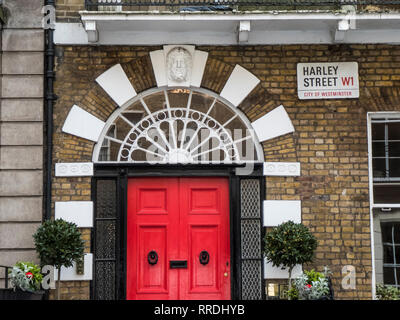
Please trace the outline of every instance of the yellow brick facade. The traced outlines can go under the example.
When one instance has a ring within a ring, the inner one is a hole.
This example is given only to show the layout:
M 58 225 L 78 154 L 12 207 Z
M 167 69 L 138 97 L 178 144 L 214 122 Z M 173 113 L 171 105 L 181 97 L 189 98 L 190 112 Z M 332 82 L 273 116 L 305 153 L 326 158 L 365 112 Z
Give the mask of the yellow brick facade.
M 301 163 L 301 177 L 266 177 L 266 200 L 302 200 L 302 221 L 318 238 L 318 246 L 313 264 L 305 267 L 321 270 L 327 265 L 332 270 L 335 295 L 336 299 L 371 299 L 371 279 L 372 275 L 369 203 L 367 128 L 367 111 L 400 111 L 400 47 L 388 45 L 288 45 L 284 46 L 262 46 L 196 47 L 210 53 L 201 86 L 217 93 L 221 91 L 235 64 L 239 64 L 257 76 L 262 81 L 239 107 L 252 122 L 281 104 L 285 107 L 295 128 L 295 133 L 282 136 L 263 143 L 265 161 L 296 161 Z M 116 107 L 115 103 L 104 93 L 94 81 L 96 77 L 115 64 L 120 63 L 138 93 L 156 86 L 149 56 L 149 52 L 162 47 L 96 46 L 58 46 L 57 51 L 55 93 L 58 97 L 54 110 L 54 162 L 91 161 L 94 144 L 84 139 L 62 133 L 61 128 L 72 105 L 76 104 L 104 121 L 108 118 Z M 299 100 L 297 96 L 296 64 L 300 62 L 354 61 L 359 63 L 360 99 L 324 100 Z M 53 201 L 91 200 L 91 178 L 53 178 Z M 62 295 L 64 299 L 89 298 L 89 281 L 64 284 Z M 353 265 L 357 269 L 357 290 L 342 290 L 341 285 L 342 275 L 341 270 L 344 265 Z M 89 253 L 90 229 L 83 231 Z M 68 2 L 72 5 L 73 0 L 58 0 Z

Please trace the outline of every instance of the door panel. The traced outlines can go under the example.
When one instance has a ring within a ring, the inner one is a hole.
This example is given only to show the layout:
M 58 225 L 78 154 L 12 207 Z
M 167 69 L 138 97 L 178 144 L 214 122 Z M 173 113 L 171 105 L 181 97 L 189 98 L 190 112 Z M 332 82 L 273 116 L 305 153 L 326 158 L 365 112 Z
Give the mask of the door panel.
M 167 254 L 166 250 L 167 236 L 166 226 L 156 226 L 138 225 L 138 241 L 139 252 L 138 259 L 138 274 L 142 275 L 138 282 L 137 293 L 168 293 L 167 286 L 167 265 L 166 260 Z M 155 257 L 150 260 L 156 262 L 155 264 L 150 264 L 148 260 L 150 255 L 155 253 Z
M 229 184 L 226 178 L 137 178 L 129 180 L 128 185 L 127 249 L 127 299 L 230 299 L 230 243 L 229 210 Z M 187 261 L 187 267 L 181 268 L 171 268 L 170 260 Z M 155 251 L 158 257 L 157 263 L 147 257 Z
M 182 234 L 187 240 L 182 243 L 181 253 L 188 256 L 190 261 L 188 270 L 182 270 L 180 286 L 181 290 L 180 295 L 181 299 L 211 299 L 215 300 L 222 299 L 230 299 L 230 238 L 229 215 L 229 184 L 226 178 L 183 178 L 180 185 L 181 205 L 181 228 Z M 209 261 L 206 265 L 200 263 L 199 255 L 203 251 L 208 251 Z
M 177 299 L 177 281 L 178 273 L 169 271 L 168 262 L 170 258 L 178 256 L 178 240 L 176 236 L 179 223 L 179 211 L 178 178 L 169 179 L 157 178 L 141 178 L 139 179 L 129 179 L 128 184 L 128 196 L 127 237 L 127 299 L 136 299 L 140 300 L 151 299 Z M 151 251 L 155 251 L 158 256 L 157 264 L 149 264 L 148 255 Z
M 190 248 L 189 255 L 191 259 L 190 286 L 189 293 L 197 293 L 202 292 L 217 293 L 219 290 L 218 272 L 219 267 L 218 260 L 218 226 L 190 226 Z M 208 253 L 208 263 L 205 258 L 202 264 L 200 260 L 203 252 Z

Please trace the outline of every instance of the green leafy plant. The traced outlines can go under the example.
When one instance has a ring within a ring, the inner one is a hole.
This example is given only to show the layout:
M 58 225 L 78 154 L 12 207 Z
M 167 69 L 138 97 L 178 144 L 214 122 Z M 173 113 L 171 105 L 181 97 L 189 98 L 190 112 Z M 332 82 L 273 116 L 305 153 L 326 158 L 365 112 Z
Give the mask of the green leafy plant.
M 292 290 L 291 294 L 294 299 L 305 300 L 309 300 L 328 299 L 330 292 L 329 284 L 328 279 L 328 269 L 326 269 L 324 273 L 317 272 L 313 269 L 309 271 L 304 271 L 298 278 L 294 280 L 294 287 L 290 290 Z
M 11 283 L 14 289 L 14 290 L 19 289 L 23 291 L 34 292 L 39 291 L 43 276 L 42 276 L 40 267 L 38 265 L 28 262 L 17 262 L 14 266 L 10 272 L 10 277 Z
M 84 250 L 84 242 L 81 238 L 81 234 L 76 224 L 65 221 L 61 219 L 45 221 L 38 229 L 34 236 L 35 246 L 43 265 L 52 265 L 58 269 L 58 276 L 56 290 L 57 299 L 60 299 L 60 289 L 61 267 L 68 267 L 72 266 L 74 261 L 78 261 L 83 258 Z
M 317 240 L 307 227 L 299 223 L 295 223 L 292 221 L 288 221 L 278 226 L 271 231 L 266 233 L 265 238 L 265 244 L 264 253 L 268 261 L 272 262 L 273 266 L 287 268 L 289 272 L 288 288 L 289 292 L 291 288 L 291 282 L 292 272 L 295 265 L 311 262 L 313 257 L 314 252 L 317 246 Z
M 397 288 L 393 286 L 380 284 L 376 286 L 376 296 L 378 300 L 400 300 L 400 288 Z
M 304 271 L 308 279 L 308 282 L 306 283 L 310 284 L 314 281 L 318 281 L 320 279 L 325 277 L 323 273 L 318 272 L 313 269 L 309 270 L 311 271 Z
M 292 287 L 291 289 L 287 291 L 286 295 L 287 295 L 288 300 L 298 300 L 298 289 L 297 291 L 296 287 Z

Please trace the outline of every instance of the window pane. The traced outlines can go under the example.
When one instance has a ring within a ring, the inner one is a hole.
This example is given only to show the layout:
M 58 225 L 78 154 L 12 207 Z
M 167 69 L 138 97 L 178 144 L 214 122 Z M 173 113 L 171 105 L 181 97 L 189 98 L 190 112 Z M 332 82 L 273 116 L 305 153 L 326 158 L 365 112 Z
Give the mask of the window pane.
M 384 131 L 385 124 L 383 123 L 374 123 L 376 124 L 372 124 L 372 139 L 375 140 L 384 140 L 385 138 L 385 133 L 384 135 L 385 129 Z
M 392 177 L 400 177 L 400 159 L 390 159 L 389 162 L 389 176 Z
M 384 284 L 388 284 L 393 285 L 395 284 L 394 275 L 394 273 L 395 269 L 390 267 L 384 267 Z
M 374 202 L 377 203 L 400 203 L 400 186 L 386 186 L 388 185 L 381 186 L 377 185 L 379 186 L 374 186 Z
M 385 143 L 383 142 L 373 142 L 372 145 L 372 156 L 375 157 L 385 157 Z
M 389 142 L 389 157 L 400 157 L 400 142 Z M 384 156 L 384 152 L 383 150 L 383 154 Z
M 384 263 L 388 263 L 393 264 L 394 262 L 393 252 L 393 248 L 392 245 L 384 245 L 383 248 L 384 257 L 383 261 Z
M 400 123 L 388 123 L 388 130 L 389 140 L 400 140 Z
M 374 202 L 377 203 L 400 203 L 400 186 L 398 185 L 375 185 L 373 189 L 374 189 Z
M 384 159 L 373 159 L 373 177 L 386 177 L 386 160 Z
M 400 222 L 397 222 L 393 224 L 394 226 L 394 243 L 399 244 L 400 244 Z M 400 263 L 400 256 L 398 260 L 398 263 Z
M 382 242 L 390 243 L 394 242 L 392 240 L 392 223 L 382 223 L 381 226 Z
M 121 114 L 131 122 L 131 123 L 135 124 L 143 117 L 143 113 L 129 112 L 125 112 Z
M 107 161 L 109 160 L 108 153 L 109 148 L 107 147 L 101 147 L 99 157 L 99 161 Z M 103 146 L 105 142 L 106 144 L 108 140 L 106 138 L 103 143 Z
M 396 264 L 400 265 L 400 246 L 395 246 L 395 252 Z
M 396 286 L 397 284 L 397 287 L 400 283 L 400 268 L 396 268 L 397 280 Z

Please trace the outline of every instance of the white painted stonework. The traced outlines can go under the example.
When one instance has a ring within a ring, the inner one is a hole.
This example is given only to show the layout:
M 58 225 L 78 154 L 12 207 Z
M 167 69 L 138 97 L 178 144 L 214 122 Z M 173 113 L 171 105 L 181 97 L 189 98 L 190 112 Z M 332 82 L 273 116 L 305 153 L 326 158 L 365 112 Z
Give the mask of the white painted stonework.
M 150 57 L 152 64 L 155 77 L 157 84 L 158 87 L 165 86 L 167 85 L 167 79 L 165 63 L 164 51 L 162 50 L 158 50 L 150 52 Z
M 68 177 L 89 176 L 93 176 L 93 163 L 91 162 L 84 162 L 80 163 L 56 163 L 55 166 L 55 176 L 60 177 Z
M 150 52 L 150 56 L 156 81 L 158 87 L 167 86 L 175 86 L 188 87 L 192 86 L 196 87 L 200 87 L 209 53 L 203 51 L 195 50 L 195 46 L 185 45 L 166 45 L 163 50 L 158 50 Z M 174 70 L 171 70 L 171 65 L 175 65 L 174 62 L 169 54 L 181 49 L 187 52 L 185 54 L 185 59 L 181 59 L 178 63 L 179 66 L 183 71 L 186 67 L 184 79 L 178 80 L 176 76 L 174 76 Z
M 202 86 L 201 85 L 202 80 L 208 57 L 208 53 L 203 51 L 196 50 L 194 53 L 194 57 L 193 64 L 191 79 L 191 86 L 198 87 Z
M 335 36 L 340 21 L 349 19 L 349 14 L 345 12 L 315 12 L 315 10 L 302 10 L 302 12 L 264 12 L 260 11 L 246 12 L 191 12 L 180 13 L 172 12 L 129 12 L 112 12 L 80 11 L 82 23 L 95 20 L 99 34 L 99 41 L 95 44 L 108 45 L 150 45 L 173 44 L 218 45 L 235 45 L 239 44 L 238 33 L 241 21 L 249 21 L 251 25 L 248 42 L 249 45 L 315 44 L 330 44 L 338 42 Z M 345 33 L 340 41 L 344 43 L 387 43 L 396 44 L 400 43 L 398 35 L 398 25 L 400 18 L 399 12 L 369 13 L 365 12 L 357 15 L 356 19 L 356 27 L 341 32 Z M 59 27 L 58 22 L 55 31 L 56 44 L 88 44 L 87 37 L 82 37 L 80 33 L 85 32 L 84 28 L 68 31 Z M 76 41 L 71 34 L 73 32 L 77 33 Z
M 89 228 L 93 227 L 93 201 L 66 201 L 64 202 L 55 202 L 55 219 L 62 219 L 68 222 L 74 223 L 80 228 Z
M 263 172 L 264 176 L 300 176 L 300 162 L 264 162 Z
M 105 124 L 106 123 L 76 105 L 74 105 L 71 109 L 66 119 L 62 128 L 62 131 L 82 138 L 97 142 Z
M 107 93 L 119 106 L 121 106 L 131 99 L 137 95 L 137 94 L 123 69 L 119 63 L 106 71 L 97 78 L 96 77 L 96 81 Z
M 288 279 L 289 275 L 289 273 L 287 269 L 283 269 L 272 265 L 272 262 L 267 262 L 267 259 L 264 259 L 264 278 L 267 279 Z M 297 264 L 292 271 L 292 279 L 300 276 L 302 272 L 302 264 Z
M 266 141 L 285 134 L 294 132 L 295 130 L 293 125 L 284 107 L 281 105 L 263 116 L 252 123 L 252 126 L 255 131 L 260 142 Z
M 167 85 L 171 87 L 172 86 L 183 86 L 187 87 L 190 86 L 191 78 L 192 74 L 192 70 L 194 66 L 194 57 L 195 47 L 193 46 L 181 45 L 183 46 L 166 45 L 164 48 L 165 63 L 167 76 Z
M 220 94 L 224 98 L 229 101 L 235 106 L 238 106 L 250 93 L 258 84 L 260 81 L 257 77 L 239 65 L 236 65 Z
M 77 270 L 75 261 L 74 263 L 73 261 L 73 266 L 72 266 L 68 268 L 62 267 L 61 270 L 61 281 L 87 281 L 92 280 L 93 276 L 92 277 L 93 271 L 93 254 L 91 253 L 86 253 L 84 256 L 84 270 L 83 274 L 77 274 L 76 270 Z M 54 270 L 54 280 L 57 281 L 58 279 L 58 270 L 56 267 Z
M 263 218 L 265 227 L 274 227 L 279 225 L 290 220 L 296 223 L 301 223 L 301 200 L 266 200 L 263 202 L 264 208 L 264 214 Z

